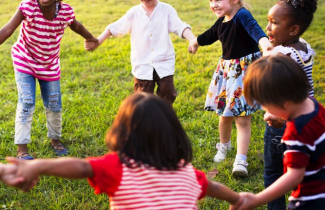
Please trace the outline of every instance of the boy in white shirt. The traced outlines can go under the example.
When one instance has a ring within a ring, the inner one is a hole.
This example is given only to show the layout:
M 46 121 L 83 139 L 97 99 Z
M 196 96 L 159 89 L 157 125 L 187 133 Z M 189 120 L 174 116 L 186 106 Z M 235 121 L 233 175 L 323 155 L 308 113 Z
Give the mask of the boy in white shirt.
M 134 92 L 142 91 L 152 93 L 154 92 L 156 82 L 158 86 L 157 95 L 171 104 L 175 101 L 177 93 L 174 86 L 173 78 L 175 67 L 175 52 L 169 35 L 170 31 L 187 40 L 195 39 L 190 26 L 182 21 L 178 16 L 176 11 L 171 5 L 155 0 L 140 0 L 141 4 L 134 6 L 123 16 L 115 22 L 107 26 L 103 33 L 98 37 L 99 45 L 85 41 L 85 46 L 86 50 L 93 50 L 103 43 L 106 39 L 112 36 L 116 37 L 131 34 L 131 55 L 132 73 L 134 77 Z

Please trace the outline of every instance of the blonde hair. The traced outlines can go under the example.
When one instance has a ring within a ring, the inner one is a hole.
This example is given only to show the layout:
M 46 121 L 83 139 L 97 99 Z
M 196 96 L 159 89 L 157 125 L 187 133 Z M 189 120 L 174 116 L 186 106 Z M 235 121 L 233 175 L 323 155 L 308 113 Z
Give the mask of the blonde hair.
M 238 3 L 241 7 L 246 7 L 244 8 L 249 9 L 250 7 L 249 3 L 248 5 L 244 0 L 239 0 Z

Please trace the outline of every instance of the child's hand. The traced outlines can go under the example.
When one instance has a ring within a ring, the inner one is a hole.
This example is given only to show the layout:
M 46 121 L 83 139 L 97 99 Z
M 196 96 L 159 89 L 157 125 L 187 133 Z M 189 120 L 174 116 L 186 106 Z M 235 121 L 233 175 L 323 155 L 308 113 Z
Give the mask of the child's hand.
M 188 48 L 188 52 L 191 53 L 195 54 L 197 51 L 199 47 L 199 45 L 196 38 L 191 40 L 190 41 Z
M 267 51 L 263 51 L 263 56 L 268 56 L 273 54 L 273 52 L 272 52 L 274 47 L 272 46 L 268 46 L 266 50 Z
M 243 196 L 243 201 L 238 209 L 239 210 L 253 210 L 257 208 L 258 206 L 257 198 L 255 194 L 242 192 L 240 193 L 239 193 L 242 198 Z
M 37 165 L 37 160 L 32 160 L 34 161 L 28 160 L 22 160 L 12 157 L 7 157 L 6 160 L 11 163 L 15 165 L 16 165 L 16 176 L 18 177 L 22 177 L 23 180 L 24 181 L 14 186 L 19 188 L 24 191 L 28 191 L 34 187 L 38 180 L 38 176 L 39 177 L 37 169 L 40 167 L 38 166 Z
M 267 111 L 264 115 L 264 120 L 267 121 L 268 125 L 276 128 L 280 128 L 284 126 L 285 122 L 286 121 L 268 112 Z
M 17 169 L 18 169 L 17 165 L 11 164 L 4 164 L 0 163 L 0 180 L 4 183 L 11 186 L 16 186 L 20 184 L 25 180 L 23 179 L 25 178 L 16 176 Z
M 90 39 L 86 39 L 84 43 L 84 46 L 87 51 L 89 51 L 93 50 L 98 47 L 99 43 L 97 38 L 94 37 Z
M 238 210 L 239 208 L 242 204 L 244 200 L 244 196 L 243 195 L 239 195 L 239 199 L 234 203 L 231 204 L 229 208 L 229 210 Z

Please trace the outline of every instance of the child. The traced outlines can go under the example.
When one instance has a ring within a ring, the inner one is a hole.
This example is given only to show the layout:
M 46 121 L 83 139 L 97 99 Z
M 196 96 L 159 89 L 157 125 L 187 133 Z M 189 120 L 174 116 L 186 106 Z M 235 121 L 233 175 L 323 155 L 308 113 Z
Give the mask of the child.
M 242 194 L 245 199 L 240 209 L 254 209 L 279 197 L 292 190 L 293 190 L 289 199 L 288 209 L 309 209 L 316 210 L 324 209 L 325 203 L 325 184 L 324 180 L 325 172 L 325 108 L 313 98 L 309 96 L 311 86 L 303 69 L 294 60 L 284 56 L 273 56 L 262 58 L 250 65 L 246 77 L 244 84 L 244 93 L 247 101 L 251 104 L 254 100 L 261 104 L 266 111 L 286 121 L 286 129 L 281 141 L 284 151 L 283 165 L 284 165 L 284 174 L 270 186 L 256 195 L 252 194 Z
M 39 81 L 41 92 L 47 118 L 48 137 L 51 139 L 51 146 L 58 156 L 63 156 L 68 154 L 68 149 L 60 142 L 62 126 L 62 110 L 60 86 L 60 43 L 65 29 L 68 25 L 75 32 L 79 34 L 90 42 L 99 42 L 93 35 L 85 29 L 83 25 L 76 20 L 73 9 L 67 4 L 61 2 L 61 0 L 50 0 L 46 1 L 40 0 L 23 0 L 20 4 L 18 9 L 11 19 L 0 31 L 0 45 L 8 38 L 9 38 L 22 21 L 19 38 L 12 48 L 12 56 L 18 92 L 18 101 L 16 114 L 15 135 L 15 142 L 18 146 L 17 153 L 18 158 L 29 160 L 34 159 L 28 152 L 27 144 L 30 143 L 32 118 L 35 107 L 35 99 L 36 83 L 35 78 Z
M 243 95 L 243 82 L 245 75 L 245 70 L 250 63 L 261 56 L 261 54 L 257 43 L 259 43 L 265 53 L 272 47 L 266 35 L 248 10 L 244 8 L 242 0 L 210 0 L 210 6 L 212 10 L 219 18 L 211 28 L 190 42 L 189 51 L 195 54 L 198 47 L 211 44 L 218 40 L 221 41 L 223 52 L 221 59 L 218 64 L 209 87 L 205 105 L 205 110 L 211 111 L 216 110 L 219 117 L 219 126 L 220 144 L 217 144 L 218 151 L 214 158 L 215 162 L 219 163 L 225 160 L 227 152 L 231 147 L 231 133 L 233 119 L 235 121 L 238 132 L 237 137 L 237 153 L 235 163 L 234 161 L 233 175 L 245 177 L 248 176 L 247 165 L 246 159 L 251 136 L 251 115 L 260 108 L 255 102 L 252 106 L 248 106 Z
M 133 7 L 122 17 L 117 21 L 107 26 L 102 34 L 98 38 L 100 46 L 107 38 L 112 36 L 116 37 L 131 34 L 131 55 L 132 73 L 134 77 L 134 92 L 142 91 L 152 93 L 154 92 L 155 84 L 157 82 L 157 95 L 171 104 L 175 101 L 177 93 L 174 84 L 173 79 L 175 64 L 175 52 L 169 34 L 171 31 L 179 36 L 188 40 L 195 38 L 189 25 L 181 21 L 175 10 L 171 5 L 155 0 L 140 0 L 141 4 Z M 97 44 L 85 42 L 85 46 L 87 50 L 92 50 L 99 46 L 95 45 Z
M 291 58 L 303 68 L 306 74 L 312 88 L 308 95 L 314 96 L 312 75 L 313 59 L 315 53 L 311 46 L 299 37 L 302 35 L 310 25 L 317 7 L 317 1 L 315 0 L 296 1 L 292 0 L 288 1 L 280 0 L 269 10 L 268 17 L 268 24 L 266 28 L 270 41 L 274 48 L 272 54 L 278 54 L 285 55 Z M 277 120 L 274 116 L 267 112 L 266 112 L 264 117 L 267 121 L 264 136 L 264 158 L 265 162 L 264 169 L 264 184 L 266 188 L 278 179 L 283 173 L 283 165 L 282 161 L 283 155 L 283 150 L 281 144 L 281 139 L 284 133 L 285 128 L 285 124 L 277 122 Z M 267 204 L 269 210 L 285 210 L 286 208 L 285 195 Z
M 16 186 L 23 182 L 24 181 L 23 177 L 18 177 L 16 176 L 17 170 L 18 169 L 17 165 L 13 164 L 4 164 L 0 163 L 0 181 L 8 185 L 15 186 Z
M 172 107 L 159 97 L 146 93 L 135 93 L 123 101 L 111 128 L 108 132 L 106 138 L 106 144 L 110 152 L 102 157 L 93 157 L 85 160 L 74 158 L 40 159 L 29 161 L 23 161 L 13 158 L 7 160 L 18 165 L 17 176 L 22 176 L 26 182 L 20 187 L 24 190 L 29 190 L 33 185 L 33 180 L 37 180 L 38 176 L 42 174 L 77 179 L 88 178 L 90 185 L 95 189 L 95 193 L 107 193 L 110 198 L 110 208 L 115 209 L 197 209 L 197 200 L 207 195 L 228 201 L 236 206 L 240 205 L 239 195 L 221 184 L 207 180 L 204 173 L 195 169 L 190 163 L 192 156 L 191 144 Z

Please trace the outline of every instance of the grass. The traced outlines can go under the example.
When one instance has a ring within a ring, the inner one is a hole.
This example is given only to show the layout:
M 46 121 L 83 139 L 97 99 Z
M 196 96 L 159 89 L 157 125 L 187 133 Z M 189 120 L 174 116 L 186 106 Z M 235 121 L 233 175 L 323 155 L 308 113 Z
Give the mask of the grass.
M 121 101 L 133 91 L 133 78 L 131 74 L 129 36 L 109 39 L 98 49 L 93 52 L 86 52 L 83 48 L 83 39 L 68 28 L 61 44 L 61 63 L 62 71 L 61 84 L 63 107 L 63 122 L 62 141 L 68 146 L 72 157 L 84 157 L 104 155 L 107 151 L 104 144 L 104 137 L 107 130 L 113 120 Z M 192 142 L 194 153 L 193 165 L 197 168 L 207 172 L 217 168 L 219 172 L 213 180 L 223 183 L 236 192 L 245 191 L 256 193 L 263 190 L 263 163 L 260 157 L 263 151 L 263 138 L 264 124 L 261 111 L 253 115 L 252 122 L 252 137 L 248 157 L 249 167 L 249 177 L 244 179 L 231 177 L 232 164 L 236 154 L 236 147 L 229 153 L 228 157 L 224 163 L 217 165 L 211 161 L 216 151 L 214 146 L 218 141 L 218 118 L 215 113 L 203 111 L 205 96 L 213 71 L 221 54 L 220 42 L 201 48 L 195 56 L 186 52 L 188 42 L 171 33 L 176 53 L 176 64 L 175 83 L 178 93 L 174 108 Z M 86 180 L 68 180 L 52 177 L 41 177 L 40 181 L 32 191 L 28 193 L 0 184 L 0 208 L 5 209 L 109 209 L 109 203 L 106 195 L 95 195 Z M 16 42 L 19 29 L 4 43 L 0 47 L 0 106 L 2 110 L 0 114 L 0 161 L 4 162 L 5 156 L 16 156 L 16 147 L 13 142 L 14 136 L 14 126 L 17 95 L 11 56 L 11 47 Z M 75 10 L 76 18 L 97 37 L 108 24 L 116 20 L 121 16 L 132 6 L 138 4 L 139 0 L 66 0 Z M 325 31 L 323 21 L 325 17 L 325 6 L 323 1 L 318 1 L 318 7 L 313 24 L 303 36 L 311 45 L 315 49 L 316 53 L 313 75 L 315 87 L 315 96 L 321 103 L 325 104 L 324 88 L 325 84 L 325 41 L 320 37 Z M 214 23 L 216 18 L 210 11 L 208 1 L 183 0 L 163 0 L 175 8 L 182 20 L 190 24 L 195 35 L 202 33 Z M 46 136 L 45 115 L 38 87 L 37 92 L 36 107 L 32 127 L 32 142 L 29 146 L 29 150 L 35 157 L 44 158 L 54 157 L 54 153 L 49 146 L 50 141 Z M 247 0 L 251 7 L 251 12 L 264 29 L 266 25 L 267 11 L 277 1 L 273 0 Z M 1 0 L 0 26 L 5 25 L 14 13 L 21 0 Z M 209 198 L 199 201 L 199 209 L 227 209 L 229 205 L 225 202 Z M 232 137 L 232 142 L 236 141 L 236 129 L 234 125 Z M 266 209 L 264 206 L 258 209 Z

